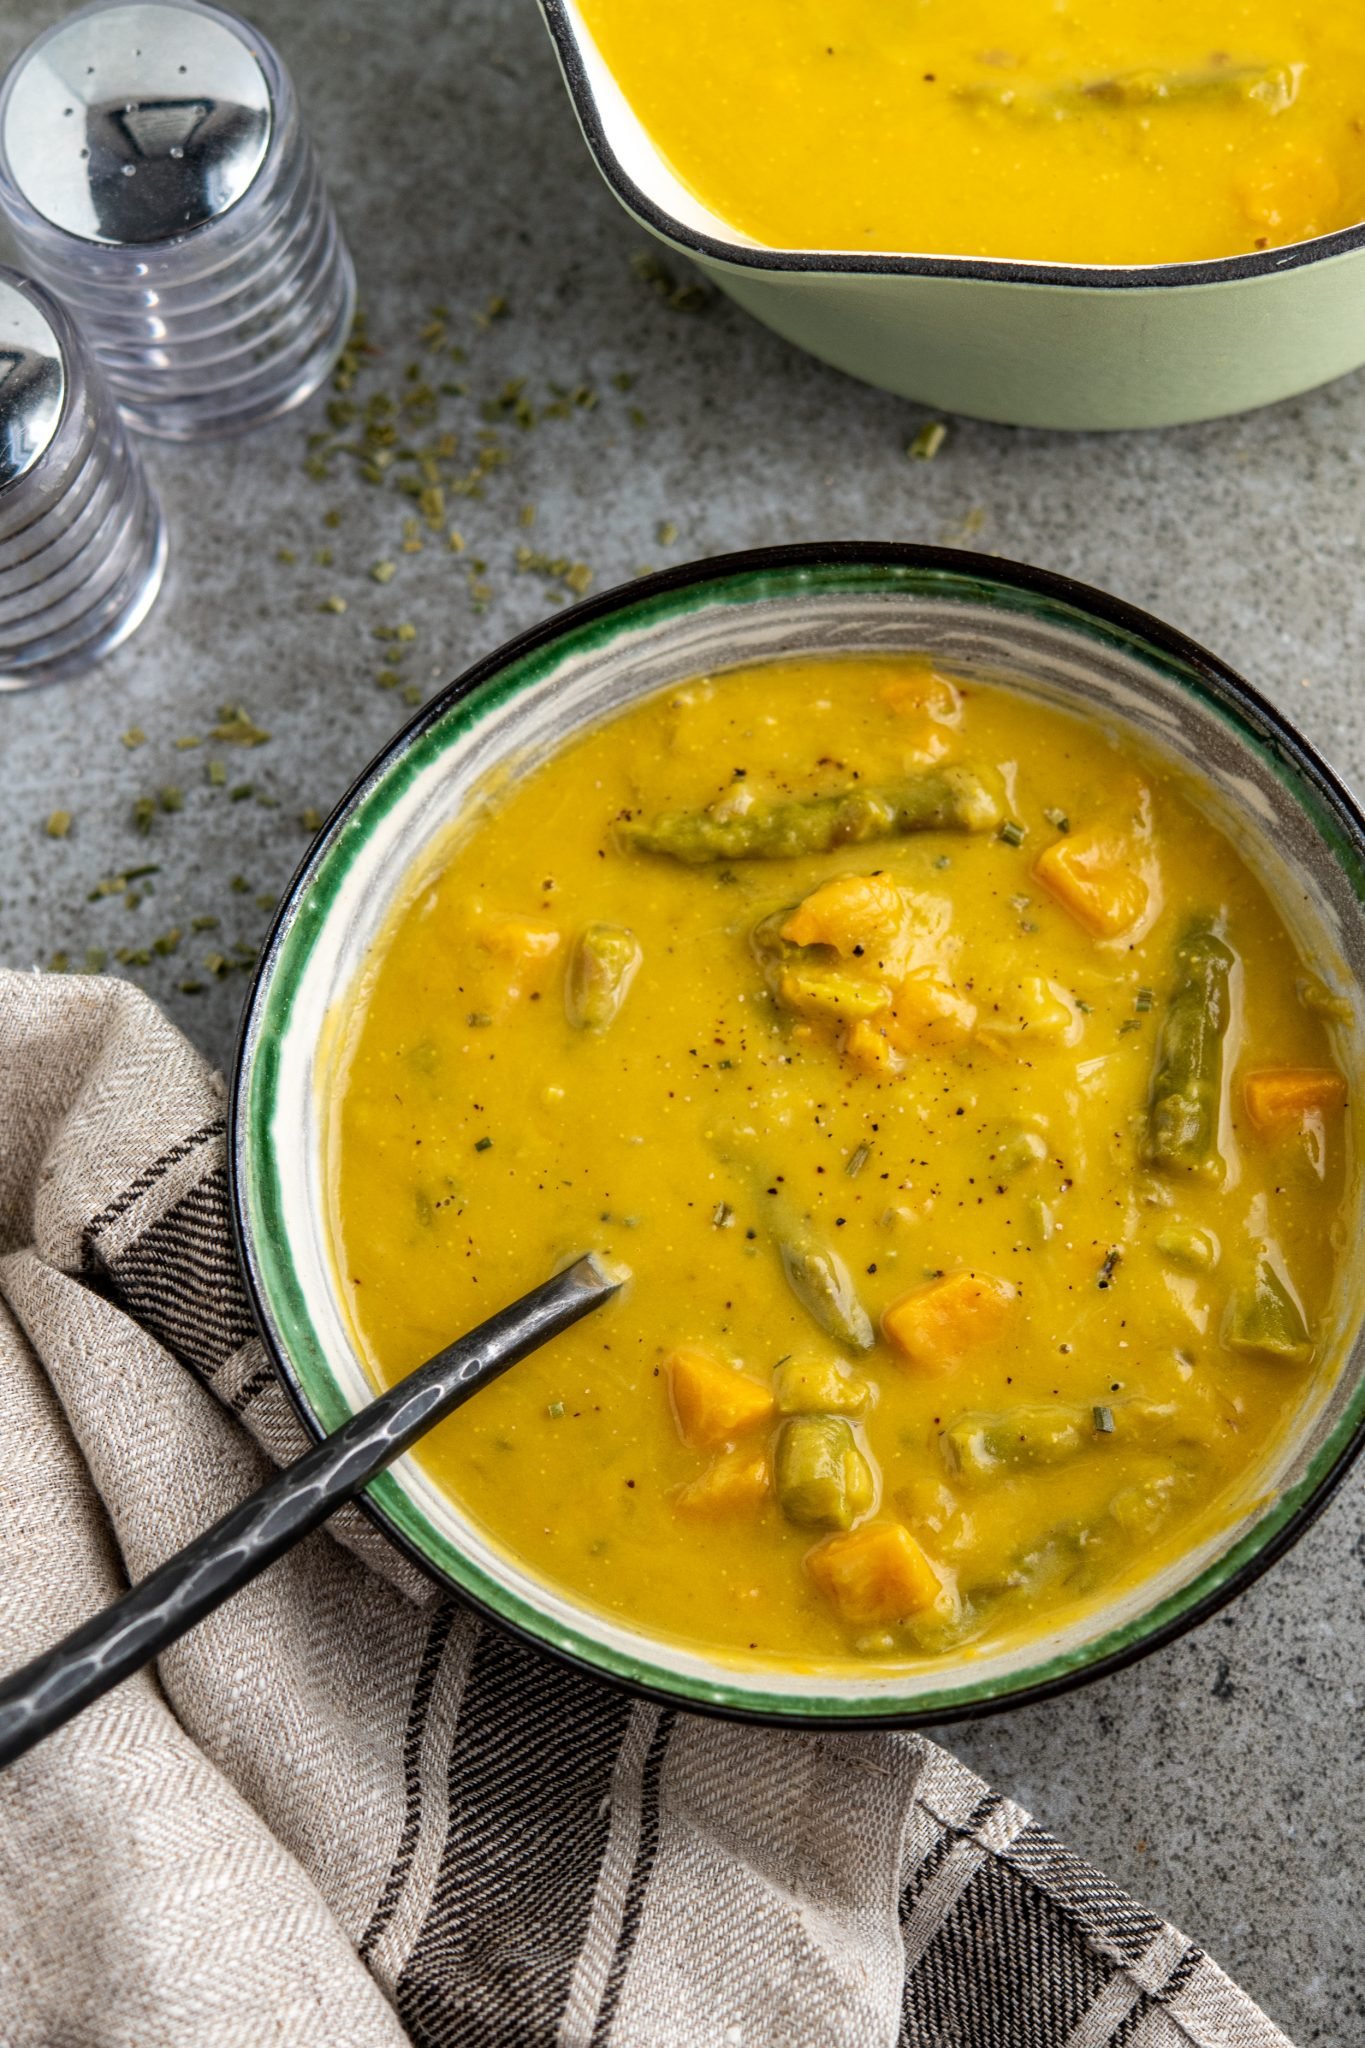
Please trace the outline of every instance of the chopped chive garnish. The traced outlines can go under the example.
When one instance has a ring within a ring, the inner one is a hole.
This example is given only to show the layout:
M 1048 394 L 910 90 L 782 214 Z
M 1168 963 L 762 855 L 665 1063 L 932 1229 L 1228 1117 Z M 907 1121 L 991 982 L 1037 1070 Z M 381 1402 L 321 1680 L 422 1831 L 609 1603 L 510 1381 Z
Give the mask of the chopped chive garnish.
M 860 1142 L 846 1160 L 845 1171 L 850 1178 L 856 1178 L 864 1168 L 873 1150 L 868 1142 Z
M 1102 1289 L 1108 1289 L 1122 1257 L 1122 1250 L 1118 1247 L 1112 1247 L 1107 1253 L 1101 1265 L 1097 1278 L 1097 1285 Z
M 1043 810 L 1044 819 L 1059 832 L 1065 834 L 1069 832 L 1070 822 L 1068 815 L 1060 809 L 1050 807 Z
M 1022 823 L 1012 819 L 1006 819 L 998 829 L 998 838 L 1012 847 L 1018 848 L 1022 845 L 1026 836 L 1026 829 Z
M 935 458 L 946 440 L 948 429 L 942 421 L 930 421 L 921 426 L 907 448 L 907 455 L 913 459 L 930 461 Z
M 1142 1014 L 1149 1011 L 1153 1008 L 1155 998 L 1153 989 L 1146 987 L 1140 987 L 1136 993 L 1134 1001 L 1134 1009 Z
M 1112 1411 L 1109 1407 L 1102 1405 L 1095 1405 L 1092 1410 L 1095 1432 L 1104 1434 L 1113 1433 L 1115 1426 Z
M 268 742 L 271 736 L 269 732 L 259 727 L 241 707 L 231 704 L 225 704 L 219 707 L 219 723 L 211 728 L 210 737 L 221 742 L 255 747 Z
M 475 1144 L 474 1149 L 480 1153 L 485 1152 L 492 1148 L 492 1141 L 491 1137 L 485 1136 L 479 1139 Z

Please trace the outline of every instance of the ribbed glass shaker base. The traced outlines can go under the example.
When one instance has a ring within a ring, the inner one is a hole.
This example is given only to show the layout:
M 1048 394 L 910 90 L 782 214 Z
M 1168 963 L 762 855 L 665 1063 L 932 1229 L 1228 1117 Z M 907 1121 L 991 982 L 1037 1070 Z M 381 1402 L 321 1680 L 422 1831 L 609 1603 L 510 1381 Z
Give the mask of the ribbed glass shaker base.
M 59 461 L 28 490 L 0 493 L 0 692 L 23 689 L 81 673 L 132 633 L 150 610 L 161 584 L 168 551 L 160 507 L 121 423 L 106 399 L 98 417 L 92 414 L 50 451 Z
M 282 179 L 284 206 L 247 238 L 234 231 L 234 250 L 200 232 L 154 249 L 110 251 L 45 237 L 34 243 L 12 222 L 29 267 L 73 312 L 124 416 L 137 430 L 180 442 L 243 432 L 277 417 L 305 401 L 329 375 L 351 331 L 356 293 L 354 268 L 315 166 L 312 149 L 296 127 L 294 174 Z M 116 256 L 123 275 L 109 276 Z

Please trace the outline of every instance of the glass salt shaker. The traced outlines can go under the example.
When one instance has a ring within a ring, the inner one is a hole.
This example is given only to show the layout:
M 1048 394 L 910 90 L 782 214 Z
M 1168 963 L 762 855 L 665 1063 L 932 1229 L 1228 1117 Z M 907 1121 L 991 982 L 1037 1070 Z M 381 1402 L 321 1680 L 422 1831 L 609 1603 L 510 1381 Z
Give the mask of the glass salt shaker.
M 160 509 L 115 405 L 70 316 L 41 286 L 0 267 L 0 691 L 24 688 L 83 670 L 132 632 L 149 610 L 160 586 L 167 553 Z
M 0 206 L 29 268 L 69 306 L 98 358 L 126 419 L 141 430 L 181 441 L 245 430 L 300 404 L 327 376 L 346 339 L 354 309 L 354 272 L 306 136 L 289 76 L 269 41 L 234 15 L 196 0 L 100 0 L 46 31 L 13 64 L 0 91 Z

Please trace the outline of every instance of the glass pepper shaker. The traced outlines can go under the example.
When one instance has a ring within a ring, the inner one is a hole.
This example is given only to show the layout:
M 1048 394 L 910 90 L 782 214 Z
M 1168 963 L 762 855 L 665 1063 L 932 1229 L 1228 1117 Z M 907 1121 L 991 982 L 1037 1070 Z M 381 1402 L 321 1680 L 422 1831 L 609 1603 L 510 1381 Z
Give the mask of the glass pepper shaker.
M 112 398 L 69 315 L 45 290 L 13 271 L 0 267 L 0 690 L 15 690 L 83 670 L 132 632 L 155 600 L 165 566 L 166 542 L 159 506 Z
M 267 40 L 230 12 L 192 0 L 100 0 L 43 33 L 13 64 L 0 91 L 0 205 L 30 270 L 66 302 L 83 330 L 127 419 L 140 430 L 180 440 L 245 430 L 298 405 L 326 378 L 346 339 L 354 309 L 354 272 L 301 121 L 289 75 Z

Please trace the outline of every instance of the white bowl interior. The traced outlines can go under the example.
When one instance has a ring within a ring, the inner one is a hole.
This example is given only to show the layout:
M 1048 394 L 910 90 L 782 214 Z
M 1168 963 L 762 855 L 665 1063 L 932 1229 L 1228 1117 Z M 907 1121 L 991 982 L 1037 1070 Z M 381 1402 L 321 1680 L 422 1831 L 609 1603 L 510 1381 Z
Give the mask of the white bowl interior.
M 658 209 L 690 231 L 717 241 L 728 241 L 740 248 L 766 247 L 711 210 L 682 182 L 639 119 L 598 48 L 574 0 L 561 0 L 562 15 L 575 43 L 577 54 L 607 145 L 628 178 Z
M 850 591 L 765 596 L 738 604 L 695 595 L 690 608 L 618 627 L 586 646 L 544 659 L 529 686 L 489 698 L 473 719 L 457 703 L 441 720 L 449 741 L 376 816 L 340 827 L 350 870 L 320 918 L 306 888 L 291 913 L 316 925 L 275 1049 L 278 1065 L 271 1142 L 279 1177 L 280 1214 L 294 1272 L 329 1366 L 350 1406 L 360 1407 L 374 1392 L 336 1285 L 326 1187 L 337 1048 L 371 950 L 400 898 L 415 888 L 431 850 L 492 780 L 527 771 L 573 733 L 643 694 L 736 664 L 816 653 L 930 651 L 959 669 L 1014 679 L 1040 699 L 1126 721 L 1205 779 L 1208 812 L 1244 852 L 1280 903 L 1307 951 L 1352 999 L 1357 1013 L 1339 1048 L 1350 1072 L 1359 1070 L 1365 922 L 1349 881 L 1267 754 L 1140 651 L 1085 625 L 954 597 Z M 681 1680 L 693 1694 L 724 1688 L 780 1699 L 895 1705 L 913 1691 L 917 1710 L 964 1685 L 1008 1688 L 1041 1665 L 1086 1661 L 1115 1630 L 1130 1630 L 1240 1543 L 1283 1490 L 1302 1478 L 1340 1419 L 1358 1371 L 1339 1371 L 1365 1307 L 1365 1270 L 1348 1267 L 1342 1277 L 1324 1365 L 1294 1432 L 1251 1479 L 1226 1528 L 1162 1570 L 1071 1620 L 1053 1637 L 1009 1643 L 906 1672 L 812 1676 L 743 1666 L 655 1639 L 584 1607 L 527 1572 L 443 1494 L 410 1456 L 393 1468 L 399 1485 L 423 1516 L 497 1587 L 535 1611 L 548 1639 L 571 1644 L 585 1637 L 619 1662 Z

